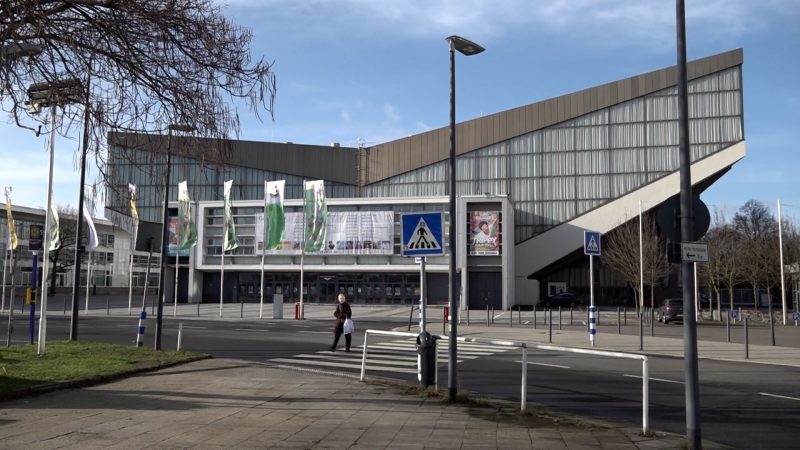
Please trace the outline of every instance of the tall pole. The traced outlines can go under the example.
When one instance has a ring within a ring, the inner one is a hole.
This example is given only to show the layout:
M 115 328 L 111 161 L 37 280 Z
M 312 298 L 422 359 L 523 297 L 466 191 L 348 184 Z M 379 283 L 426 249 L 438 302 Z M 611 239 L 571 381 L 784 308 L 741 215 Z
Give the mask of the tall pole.
M 173 313 L 173 317 L 177 317 L 177 299 L 178 291 L 179 263 L 180 249 L 181 251 L 180 242 L 180 237 L 179 232 L 180 228 L 179 223 L 176 223 L 175 231 L 176 241 L 175 271 L 175 275 L 173 296 L 174 304 Z
M 88 100 L 84 106 L 84 125 L 80 169 L 79 196 L 77 210 L 76 235 L 76 247 L 73 267 L 75 268 L 72 297 L 71 322 L 69 341 L 77 341 L 78 335 L 79 293 L 80 286 L 81 270 L 81 231 L 83 227 L 83 213 L 84 191 L 86 164 L 86 157 L 88 149 L 89 139 L 89 107 Z M 89 281 L 89 275 L 87 272 L 87 285 Z
M 456 251 L 457 245 L 456 232 L 456 225 L 458 221 L 456 210 L 456 149 L 455 120 L 455 45 L 454 40 L 450 38 L 449 43 L 450 73 L 450 114 L 449 173 L 449 274 L 450 291 L 449 296 L 449 311 L 455 311 L 458 292 L 456 286 Z M 457 323 L 452 320 L 449 334 L 448 369 L 448 389 L 450 402 L 455 401 L 457 396 Z
M 677 67 L 680 177 L 680 217 L 682 242 L 692 241 L 693 235 L 693 226 L 691 172 L 691 158 L 689 132 L 688 86 L 686 60 L 685 13 L 684 0 L 676 0 Z M 686 431 L 688 449 L 693 450 L 701 450 L 701 432 L 699 416 L 699 385 L 696 320 L 695 313 L 684 314 L 684 344 Z M 686 312 L 694 311 L 692 264 L 685 261 L 681 264 L 683 304 Z
M 40 310 L 39 331 L 37 345 L 37 355 L 44 355 L 46 348 L 47 299 L 48 299 L 47 285 L 49 266 L 49 250 L 50 242 L 52 238 L 50 229 L 52 217 L 51 216 L 52 192 L 54 161 L 55 119 L 55 105 L 50 105 L 50 119 L 51 125 L 50 136 L 48 145 L 49 159 L 48 192 L 47 190 L 47 207 L 45 217 L 45 227 L 42 264 L 43 270 L 41 281 L 42 286 Z
M 640 271 L 640 296 L 638 308 L 639 314 L 639 337 L 640 342 L 639 351 L 643 350 L 643 332 L 644 310 L 644 293 L 643 270 L 643 234 L 642 211 L 642 202 L 640 199 L 638 203 L 639 209 L 639 249 Z M 655 306 L 651 298 L 651 307 Z
M 168 221 L 168 205 L 171 167 L 171 154 L 172 126 L 168 126 L 167 154 L 165 176 L 164 198 L 162 227 L 161 258 L 160 258 L 161 272 L 159 278 L 158 292 L 156 300 L 158 304 L 156 319 L 155 342 L 154 346 L 155 350 L 161 350 L 162 325 L 165 290 L 165 278 L 167 259 L 168 237 L 167 219 Z
M 778 223 L 779 237 L 779 252 L 780 266 L 781 288 L 782 310 L 782 324 L 786 326 L 787 320 L 787 303 L 785 293 L 785 286 L 784 263 L 783 255 L 782 232 L 781 204 L 779 199 L 777 202 Z

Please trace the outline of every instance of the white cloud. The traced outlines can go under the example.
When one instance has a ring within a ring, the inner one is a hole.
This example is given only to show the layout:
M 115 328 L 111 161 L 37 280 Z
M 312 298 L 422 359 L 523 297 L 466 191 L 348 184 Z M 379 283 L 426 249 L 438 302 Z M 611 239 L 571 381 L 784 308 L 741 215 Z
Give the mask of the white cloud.
M 399 122 L 401 118 L 399 114 L 394 106 L 388 103 L 386 103 L 383 108 L 384 114 L 388 122 L 394 123 Z
M 340 114 L 340 116 L 344 122 L 348 122 L 348 124 L 351 120 L 351 117 L 348 111 L 346 110 L 342 110 Z

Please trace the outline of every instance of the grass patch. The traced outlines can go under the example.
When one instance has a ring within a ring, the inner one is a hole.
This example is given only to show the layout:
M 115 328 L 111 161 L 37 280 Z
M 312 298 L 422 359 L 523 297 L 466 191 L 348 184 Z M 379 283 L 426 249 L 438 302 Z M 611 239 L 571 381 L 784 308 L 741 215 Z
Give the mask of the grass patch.
M 130 346 L 91 342 L 59 341 L 48 342 L 46 353 L 41 356 L 37 355 L 37 346 L 26 344 L 0 349 L 0 397 L 54 383 L 71 382 L 106 378 L 198 359 L 206 356 L 198 353 L 169 351 L 158 351 Z

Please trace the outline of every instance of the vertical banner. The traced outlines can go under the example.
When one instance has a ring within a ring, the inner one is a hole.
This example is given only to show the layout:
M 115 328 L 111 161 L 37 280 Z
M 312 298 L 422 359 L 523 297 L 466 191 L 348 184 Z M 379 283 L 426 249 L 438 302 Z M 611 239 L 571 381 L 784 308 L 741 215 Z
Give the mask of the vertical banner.
M 305 236 L 304 249 L 307 252 L 316 252 L 321 251 L 326 242 L 327 230 L 327 206 L 323 180 L 317 180 L 304 182 L 304 238 Z
M 5 186 L 5 198 L 6 202 L 5 206 L 7 215 L 8 237 L 6 248 L 6 250 L 15 250 L 18 244 L 17 237 L 15 231 L 14 222 L 11 210 L 11 198 L 12 186 Z
M 132 220 L 133 225 L 130 234 L 130 244 L 131 252 L 135 251 L 138 234 L 139 221 L 138 212 L 136 208 L 136 186 L 130 183 L 128 186 L 130 202 L 130 209 Z
M 98 235 L 92 218 L 94 211 L 94 186 L 85 185 L 84 188 L 84 192 L 83 215 L 87 225 L 88 231 L 87 240 L 88 238 L 88 246 L 87 250 L 91 252 L 98 246 Z
M 53 251 L 57 250 L 61 246 L 60 233 L 59 218 L 55 201 L 54 197 L 51 196 L 50 203 L 49 207 L 50 211 L 51 220 L 49 224 L 49 229 L 48 233 L 50 238 L 48 245 L 48 250 Z
M 264 226 L 265 224 L 264 234 L 263 249 L 270 250 L 276 249 L 283 240 L 285 224 L 284 201 L 283 203 L 284 195 L 285 180 L 265 182 L 265 197 Z
M 238 243 L 236 235 L 235 226 L 231 212 L 230 197 L 230 193 L 233 181 L 232 179 L 224 183 L 224 211 L 223 234 L 223 252 L 226 251 L 238 248 Z
M 179 237 L 178 246 L 180 250 L 188 249 L 196 245 L 197 239 L 196 229 L 191 214 L 191 204 L 188 192 L 188 185 L 187 181 L 179 182 L 178 189 L 178 222 L 176 231 Z

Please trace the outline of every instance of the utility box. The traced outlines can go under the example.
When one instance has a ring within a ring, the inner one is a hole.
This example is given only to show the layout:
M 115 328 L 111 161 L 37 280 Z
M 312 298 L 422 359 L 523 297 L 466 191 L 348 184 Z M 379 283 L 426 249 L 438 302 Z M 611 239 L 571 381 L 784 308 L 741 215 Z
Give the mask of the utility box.
M 283 319 L 283 294 L 273 294 L 273 319 Z

